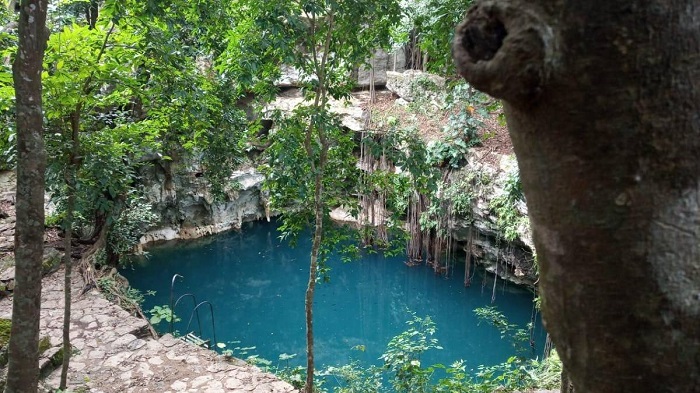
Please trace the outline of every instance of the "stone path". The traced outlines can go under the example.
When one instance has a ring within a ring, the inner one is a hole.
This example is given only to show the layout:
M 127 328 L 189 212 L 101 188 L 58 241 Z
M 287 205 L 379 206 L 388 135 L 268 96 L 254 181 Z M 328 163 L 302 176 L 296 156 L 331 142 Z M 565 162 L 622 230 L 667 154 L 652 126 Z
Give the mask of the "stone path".
M 82 281 L 78 276 L 73 278 L 73 308 L 71 322 L 71 340 L 75 350 L 70 364 L 69 377 L 69 389 L 74 392 L 111 393 L 126 393 L 149 392 L 163 393 L 186 392 L 220 393 L 280 393 L 295 392 L 292 386 L 257 368 L 238 360 L 229 361 L 213 352 L 183 342 L 167 334 L 158 340 L 150 338 L 146 321 L 135 317 L 104 298 L 96 289 L 81 295 Z M 49 336 L 53 348 L 46 353 L 54 352 L 62 345 L 63 303 L 63 268 L 44 279 L 43 283 L 41 321 L 41 337 Z M 0 318 L 11 318 L 11 299 L 5 298 L 0 301 Z M 60 366 L 45 379 L 44 385 L 55 388 L 59 386 Z

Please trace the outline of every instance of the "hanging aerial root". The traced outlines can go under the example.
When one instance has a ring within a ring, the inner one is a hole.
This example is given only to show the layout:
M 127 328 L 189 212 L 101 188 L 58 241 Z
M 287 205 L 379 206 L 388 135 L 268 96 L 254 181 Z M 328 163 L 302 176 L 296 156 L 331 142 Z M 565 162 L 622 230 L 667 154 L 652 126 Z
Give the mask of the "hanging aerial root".
M 504 0 L 486 0 L 478 3 L 470 9 L 462 23 L 456 29 L 453 47 L 453 54 L 459 73 L 473 86 L 497 98 L 503 99 L 514 105 L 529 105 L 542 93 L 553 69 L 556 41 L 551 28 L 542 18 L 540 13 L 534 13 L 531 5 L 525 8 Z

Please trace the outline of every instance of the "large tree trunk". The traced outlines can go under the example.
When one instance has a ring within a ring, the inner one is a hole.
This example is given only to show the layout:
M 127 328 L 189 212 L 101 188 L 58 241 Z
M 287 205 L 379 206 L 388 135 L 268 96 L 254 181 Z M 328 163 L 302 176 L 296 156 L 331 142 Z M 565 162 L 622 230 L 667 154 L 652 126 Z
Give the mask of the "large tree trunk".
M 37 391 L 39 374 L 38 363 L 38 353 L 41 283 L 41 265 L 43 252 L 45 169 L 45 155 L 43 139 L 42 87 L 41 80 L 43 56 L 48 36 L 45 27 L 47 0 L 22 0 L 19 22 L 19 39 L 18 50 L 13 66 L 13 74 L 16 97 L 17 149 L 18 158 L 17 166 L 16 220 L 15 247 L 16 270 L 11 333 L 9 344 L 9 360 L 6 393 L 31 393 Z
M 544 319 L 577 392 L 700 392 L 700 4 L 695 0 L 587 0 L 485 0 L 474 5 L 456 32 L 454 51 L 460 73 L 476 87 L 505 101 L 506 115 L 519 164 L 540 263 Z

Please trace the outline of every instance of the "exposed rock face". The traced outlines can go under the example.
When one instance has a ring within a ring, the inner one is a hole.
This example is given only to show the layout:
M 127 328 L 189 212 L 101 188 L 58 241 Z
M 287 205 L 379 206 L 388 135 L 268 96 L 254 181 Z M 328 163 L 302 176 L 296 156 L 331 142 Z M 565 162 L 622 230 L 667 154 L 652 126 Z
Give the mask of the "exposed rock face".
M 232 185 L 227 190 L 223 200 L 216 200 L 210 189 L 201 169 L 195 165 L 171 164 L 167 165 L 155 164 L 145 168 L 142 177 L 147 197 L 162 218 L 157 228 L 146 233 L 141 239 L 141 244 L 178 239 L 191 239 L 213 234 L 240 227 L 242 222 L 255 220 L 265 216 L 265 207 L 260 192 L 263 176 L 253 168 L 244 168 L 233 173 L 230 179 Z
M 265 205 L 260 189 L 264 176 L 251 168 L 242 169 L 232 174 L 231 181 L 238 186 L 229 188 L 224 200 L 214 200 L 201 169 L 195 165 L 156 163 L 144 172 L 144 182 L 148 191 L 148 197 L 162 218 L 160 227 L 143 235 L 142 244 L 168 240 L 196 238 L 240 227 L 242 222 L 256 220 L 266 216 Z M 524 203 L 517 204 L 516 208 L 524 223 L 517 228 L 518 238 L 511 242 L 505 240 L 498 226 L 498 217 L 489 205 L 492 199 L 503 192 L 508 173 L 516 163 L 512 157 L 502 156 L 500 162 L 485 160 L 481 151 L 471 149 L 467 157 L 468 164 L 460 171 L 478 175 L 490 181 L 473 185 L 471 191 L 474 196 L 471 213 L 466 217 L 459 217 L 453 222 L 452 233 L 457 247 L 462 248 L 489 271 L 516 283 L 531 285 L 537 280 L 533 254 L 534 248 L 526 221 L 527 209 Z M 444 79 L 430 74 L 417 71 L 408 71 L 402 74 L 389 72 L 390 86 L 404 99 L 413 99 L 412 93 L 426 97 L 426 85 L 444 86 Z M 330 104 L 332 112 L 339 114 L 345 127 L 357 133 L 365 128 L 365 114 L 361 106 L 367 100 L 366 93 L 356 93 L 348 102 L 331 100 Z M 304 101 L 299 89 L 292 88 L 284 91 L 266 107 L 267 111 L 279 110 L 288 113 Z M 335 209 L 331 215 L 335 220 L 348 223 L 357 220 L 342 209 Z M 421 79 L 428 82 L 415 83 Z
M 523 203 L 518 203 L 515 207 L 523 221 L 517 228 L 517 238 L 513 241 L 507 241 L 498 227 L 498 218 L 491 206 L 491 201 L 498 195 L 504 192 L 504 184 L 509 173 L 517 164 L 513 156 L 502 156 L 500 161 L 494 165 L 482 160 L 482 153 L 472 150 L 468 155 L 468 165 L 462 170 L 474 173 L 479 173 L 482 178 L 489 179 L 481 184 L 475 184 L 473 191 L 474 198 L 470 217 L 459 217 L 454 223 L 452 230 L 453 237 L 465 251 L 471 255 L 473 259 L 491 273 L 496 273 L 502 278 L 518 284 L 533 285 L 538 280 L 533 255 L 534 246 L 527 220 L 527 206 Z
M 363 66 L 358 69 L 356 75 L 357 87 L 369 87 L 372 80 L 372 71 L 374 74 L 374 83 L 375 87 L 385 86 L 387 82 L 387 73 L 389 65 L 389 54 L 382 50 L 378 50 L 368 62 L 368 66 Z
M 363 110 L 360 106 L 363 100 L 361 94 L 352 95 L 349 100 L 339 100 L 329 99 L 330 112 L 340 115 L 343 126 L 353 131 L 362 131 L 364 128 L 364 114 Z M 295 88 L 284 91 L 279 94 L 274 101 L 266 106 L 265 111 L 269 113 L 275 110 L 279 110 L 284 113 L 290 113 L 298 106 L 304 102 L 303 94 L 300 89 Z
M 445 79 L 439 76 L 432 74 L 416 70 L 408 70 L 404 72 L 396 72 L 390 71 L 386 72 L 387 78 L 386 88 L 404 100 L 411 102 L 415 100 L 417 93 L 429 99 L 435 99 L 440 91 L 444 90 L 445 83 Z
M 282 75 L 275 81 L 275 85 L 279 87 L 287 88 L 292 87 L 301 87 L 303 83 L 307 78 L 303 77 L 300 70 L 288 65 L 281 65 L 281 71 Z
M 388 53 L 380 49 L 375 52 L 372 58 L 367 61 L 368 65 L 359 67 L 353 74 L 357 87 L 362 88 L 370 87 L 371 75 L 370 69 L 374 70 L 374 83 L 375 87 L 384 87 L 387 83 L 387 71 L 393 71 L 402 72 L 405 68 L 405 55 L 403 50 L 399 49 L 391 53 Z M 282 75 L 275 82 L 276 86 L 285 88 L 296 87 L 301 87 L 303 83 L 315 79 L 304 75 L 297 69 L 288 65 L 281 66 Z

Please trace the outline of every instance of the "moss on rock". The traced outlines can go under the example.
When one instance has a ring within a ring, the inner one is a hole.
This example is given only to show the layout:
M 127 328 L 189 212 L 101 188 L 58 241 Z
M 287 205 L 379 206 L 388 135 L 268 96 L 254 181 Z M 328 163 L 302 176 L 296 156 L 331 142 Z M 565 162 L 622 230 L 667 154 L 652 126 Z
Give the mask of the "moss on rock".
M 47 350 L 52 347 L 50 339 L 48 336 L 45 336 L 40 339 L 39 344 L 39 353 L 41 354 L 45 352 Z
M 62 253 L 57 250 L 53 248 L 48 248 L 44 250 L 42 265 L 42 274 L 47 275 L 57 270 L 61 263 L 62 259 Z
M 11 326 L 11 319 L 0 319 L 0 367 L 4 367 L 8 361 L 8 346 L 10 334 Z

